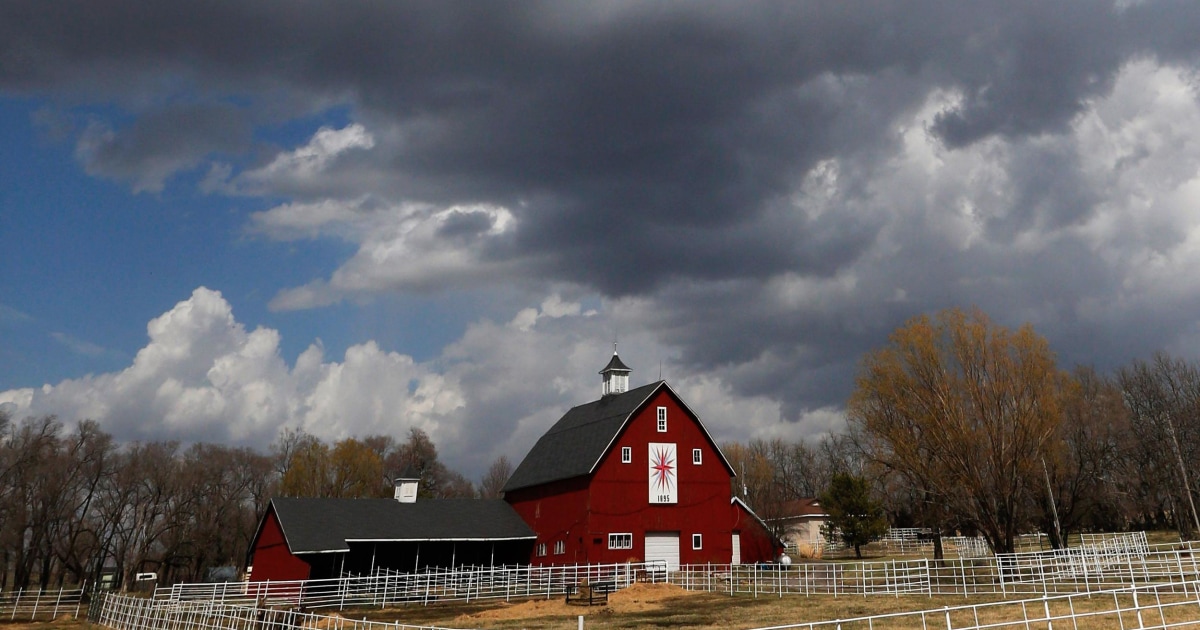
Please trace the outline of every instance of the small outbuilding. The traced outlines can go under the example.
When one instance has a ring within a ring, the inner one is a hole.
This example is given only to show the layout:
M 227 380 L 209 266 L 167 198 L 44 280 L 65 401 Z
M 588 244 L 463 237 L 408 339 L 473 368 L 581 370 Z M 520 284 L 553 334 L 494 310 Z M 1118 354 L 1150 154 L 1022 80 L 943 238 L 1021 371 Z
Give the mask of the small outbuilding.
M 415 500 L 415 485 L 412 502 L 386 499 L 278 498 L 270 502 L 253 540 L 248 565 L 250 581 L 275 581 L 331 578 L 349 574 L 365 575 L 384 570 L 409 573 L 432 567 L 515 565 L 528 563 L 536 535 L 504 500 L 460 499 Z

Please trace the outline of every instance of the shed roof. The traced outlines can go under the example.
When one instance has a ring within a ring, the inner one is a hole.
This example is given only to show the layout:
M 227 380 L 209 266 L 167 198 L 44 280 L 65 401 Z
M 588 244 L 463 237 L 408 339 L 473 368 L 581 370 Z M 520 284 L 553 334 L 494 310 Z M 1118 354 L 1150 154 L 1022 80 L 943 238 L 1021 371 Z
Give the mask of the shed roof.
M 733 470 L 698 418 L 663 380 L 620 393 L 607 395 L 598 400 L 572 408 L 542 436 L 518 466 L 504 487 L 505 492 L 589 474 L 593 472 L 628 422 L 659 390 L 666 390 L 695 419 L 731 474 Z
M 440 499 L 403 503 L 390 499 L 280 498 L 274 498 L 271 504 L 292 554 L 341 552 L 348 551 L 350 542 L 453 541 L 470 541 L 535 539 L 536 535 L 504 500 L 464 499 Z

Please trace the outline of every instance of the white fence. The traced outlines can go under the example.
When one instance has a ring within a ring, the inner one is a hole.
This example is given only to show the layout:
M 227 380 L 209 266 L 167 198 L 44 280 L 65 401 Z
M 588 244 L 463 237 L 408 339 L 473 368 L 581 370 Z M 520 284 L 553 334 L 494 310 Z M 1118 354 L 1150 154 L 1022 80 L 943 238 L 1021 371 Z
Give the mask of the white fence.
M 934 552 L 934 542 L 929 536 L 931 530 L 920 528 L 890 528 L 887 534 L 864 547 L 872 553 L 893 556 L 931 556 Z M 941 536 L 943 549 L 946 554 L 969 558 L 984 557 L 992 555 L 991 547 L 983 536 Z M 821 542 L 823 556 L 840 558 L 853 553 L 853 548 L 844 544 L 837 535 L 836 530 L 828 536 L 823 536 Z
M 1001 596 L 1005 601 L 821 622 L 807 622 L 775 628 L 910 628 L 964 630 L 1042 627 L 1106 627 L 1139 628 L 1200 627 L 1200 548 L 1185 544 L 1151 547 L 1140 536 L 1093 539 L 1087 547 L 1056 551 L 1007 554 L 992 558 L 844 563 L 817 563 L 792 565 L 687 565 L 669 575 L 671 582 L 688 589 L 751 596 L 818 595 L 849 596 Z M 617 589 L 637 580 L 663 580 L 667 575 L 664 565 L 631 563 L 614 565 L 502 568 L 315 581 L 181 585 L 157 591 L 153 600 L 107 595 L 97 608 L 96 622 L 117 630 L 390 630 L 431 627 L 362 621 L 294 612 L 291 607 L 391 606 L 438 601 L 559 597 L 576 583 L 611 581 Z
M 103 595 L 93 622 L 117 630 L 453 630 L 439 627 L 407 625 L 396 622 L 376 622 L 313 614 L 290 610 L 214 601 L 179 601 L 139 598 L 110 593 Z
M 77 618 L 81 607 L 84 592 L 84 588 L 50 590 L 30 589 L 5 592 L 0 593 L 0 620 L 10 621 L 21 620 L 35 621 L 40 620 L 54 620 L 63 615 L 69 615 L 73 618 Z
M 636 580 L 664 582 L 667 576 L 666 564 L 662 562 L 584 565 L 533 567 L 484 567 L 465 570 L 437 571 L 409 574 L 385 574 L 324 580 L 241 582 L 206 584 L 180 584 L 156 590 L 155 599 L 174 601 L 208 601 L 275 606 L 302 606 L 309 608 L 382 607 L 450 601 L 472 601 L 482 599 L 526 599 L 565 596 L 569 588 L 581 583 L 609 582 L 617 589 L 624 588 Z
M 806 629 L 869 630 L 876 628 L 909 628 L 959 630 L 992 630 L 1066 627 L 1159 629 L 1200 626 L 1200 581 L 1162 583 L 1087 593 L 1060 595 L 978 604 L 972 604 L 919 611 L 766 627 L 755 630 Z
M 937 561 L 925 559 L 845 563 L 800 563 L 792 565 L 685 565 L 670 575 L 670 581 L 688 589 L 735 594 L 768 595 L 898 596 L 903 594 L 942 595 L 1000 595 L 1004 597 L 1039 594 L 1093 592 L 1153 582 L 1182 581 L 1200 579 L 1200 548 L 1185 544 L 1153 548 L 1140 554 L 1113 546 L 1093 549 L 1075 548 L 1050 552 L 1032 552 L 1001 555 L 989 558 L 960 558 Z

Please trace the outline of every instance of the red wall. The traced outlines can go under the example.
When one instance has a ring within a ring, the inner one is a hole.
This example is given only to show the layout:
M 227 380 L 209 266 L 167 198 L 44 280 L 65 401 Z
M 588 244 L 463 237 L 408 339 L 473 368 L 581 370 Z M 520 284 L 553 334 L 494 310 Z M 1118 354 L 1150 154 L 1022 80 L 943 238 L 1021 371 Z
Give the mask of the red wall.
M 251 581 L 265 581 L 304 580 L 310 577 L 310 566 L 299 558 L 291 554 L 273 509 L 269 509 L 256 539 L 251 562 L 253 570 L 250 576 Z
M 578 541 L 585 534 L 588 504 L 588 477 L 578 477 L 506 493 L 506 500 L 537 535 L 531 563 L 536 565 L 555 564 L 583 564 L 597 561 L 589 559 Z M 554 554 L 554 548 L 557 541 L 565 542 L 565 554 Z M 546 556 L 537 556 L 537 548 L 543 542 L 546 547 Z
M 734 530 L 740 532 L 741 561 L 746 564 L 762 562 L 773 562 L 783 550 L 776 543 L 775 538 L 765 526 L 739 503 L 732 503 L 731 510 Z
M 715 446 L 706 437 L 700 425 L 664 387 L 629 422 L 591 478 L 583 477 L 507 493 L 506 498 L 538 536 L 538 543 L 546 543 L 548 555 L 531 559 L 534 564 L 611 563 L 644 560 L 646 531 L 677 531 L 680 535 L 680 562 L 685 563 L 728 563 L 732 556 L 732 538 L 729 472 Z M 678 504 L 649 504 L 649 456 L 647 444 L 654 442 L 676 443 L 678 491 Z M 632 533 L 633 549 L 608 550 L 609 533 Z M 659 406 L 667 407 L 667 432 L 657 432 L 657 410 Z M 633 461 L 627 465 L 620 462 L 621 447 L 632 446 Z M 702 534 L 702 550 L 692 550 L 693 533 Z M 554 542 L 564 540 L 566 554 L 553 555 Z M 702 464 L 692 464 L 692 449 L 702 449 Z

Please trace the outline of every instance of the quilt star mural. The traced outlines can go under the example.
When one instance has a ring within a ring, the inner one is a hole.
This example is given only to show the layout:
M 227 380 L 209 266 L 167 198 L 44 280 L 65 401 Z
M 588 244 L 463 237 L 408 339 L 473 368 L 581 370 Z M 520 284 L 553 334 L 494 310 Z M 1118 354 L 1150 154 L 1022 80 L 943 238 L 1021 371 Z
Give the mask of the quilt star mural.
M 678 489 L 676 443 L 649 443 L 650 456 L 649 461 L 649 503 L 654 504 L 674 504 L 678 502 Z

